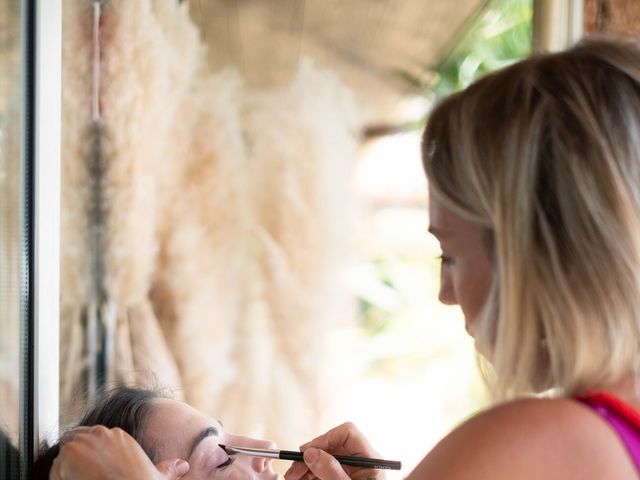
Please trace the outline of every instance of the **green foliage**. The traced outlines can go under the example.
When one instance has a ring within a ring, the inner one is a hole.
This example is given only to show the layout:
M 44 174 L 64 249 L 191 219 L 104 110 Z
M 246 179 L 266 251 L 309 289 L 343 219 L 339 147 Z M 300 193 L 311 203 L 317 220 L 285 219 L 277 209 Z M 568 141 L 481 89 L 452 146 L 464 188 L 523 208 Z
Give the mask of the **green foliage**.
M 531 49 L 532 23 L 532 0 L 492 0 L 487 7 L 473 23 L 436 71 L 436 80 L 433 90 L 437 97 L 441 97 L 464 88 L 483 75 L 530 55 Z

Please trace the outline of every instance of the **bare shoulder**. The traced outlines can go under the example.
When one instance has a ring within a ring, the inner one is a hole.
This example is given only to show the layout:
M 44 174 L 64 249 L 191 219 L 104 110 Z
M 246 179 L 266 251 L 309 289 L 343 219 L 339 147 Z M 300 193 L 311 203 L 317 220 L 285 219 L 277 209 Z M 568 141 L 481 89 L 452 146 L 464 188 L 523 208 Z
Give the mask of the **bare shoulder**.
M 435 447 L 409 476 L 410 480 L 426 480 L 437 479 L 457 480 L 470 479 L 481 480 L 522 479 L 558 479 L 579 478 L 583 480 L 609 478 L 638 480 L 638 474 L 620 439 L 608 424 L 589 408 L 576 401 L 568 399 L 524 399 L 503 404 L 475 415 L 452 432 Z

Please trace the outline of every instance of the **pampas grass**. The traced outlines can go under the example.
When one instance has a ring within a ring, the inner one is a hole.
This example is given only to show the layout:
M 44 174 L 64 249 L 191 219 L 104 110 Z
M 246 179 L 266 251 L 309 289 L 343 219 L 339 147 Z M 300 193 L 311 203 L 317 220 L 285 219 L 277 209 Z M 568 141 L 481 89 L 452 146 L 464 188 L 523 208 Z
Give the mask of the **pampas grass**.
M 261 91 L 246 86 L 237 71 L 208 72 L 203 62 L 203 48 L 186 9 L 169 0 L 111 0 L 104 3 L 102 23 L 102 71 L 100 140 L 102 165 L 101 191 L 103 279 L 104 291 L 103 317 L 113 322 L 112 380 L 181 389 L 186 401 L 224 422 L 232 430 L 266 437 L 291 446 L 315 433 L 323 396 L 324 333 L 345 312 L 346 294 L 340 278 L 348 256 L 351 197 L 348 184 L 360 132 L 358 110 L 350 93 L 334 75 L 306 60 L 287 87 Z M 88 138 L 84 113 L 89 77 L 81 27 L 75 24 L 65 29 L 66 49 L 78 48 L 77 57 L 65 56 L 65 103 L 65 162 L 71 170 L 63 176 L 65 196 L 63 210 L 70 208 L 64 228 L 64 285 L 68 285 L 62 322 L 67 326 L 76 322 L 76 310 L 91 301 L 86 290 L 88 250 L 86 224 Z M 81 0 L 66 0 L 75 12 L 82 12 Z M 66 382 L 77 383 L 78 378 L 65 370 Z
M 77 392 L 83 378 L 85 360 L 84 355 L 82 316 L 83 312 L 91 301 L 91 287 L 93 279 L 90 216 L 92 179 L 90 173 L 90 161 L 95 143 L 94 128 L 91 122 L 91 92 L 92 48 L 91 44 L 93 16 L 91 3 L 65 0 L 63 4 L 62 73 L 61 192 L 60 313 L 60 382 L 61 416 L 65 419 L 65 412 L 78 409 L 82 401 Z

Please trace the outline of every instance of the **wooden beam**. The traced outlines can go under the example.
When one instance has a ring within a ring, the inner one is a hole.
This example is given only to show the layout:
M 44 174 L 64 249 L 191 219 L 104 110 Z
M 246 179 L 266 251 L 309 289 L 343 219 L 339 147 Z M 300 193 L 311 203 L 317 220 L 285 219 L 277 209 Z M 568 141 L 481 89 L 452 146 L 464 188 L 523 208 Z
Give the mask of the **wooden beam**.
M 601 32 L 602 33 L 612 33 L 625 36 L 640 35 L 640 2 L 637 0 L 584 0 L 584 23 L 585 33 Z

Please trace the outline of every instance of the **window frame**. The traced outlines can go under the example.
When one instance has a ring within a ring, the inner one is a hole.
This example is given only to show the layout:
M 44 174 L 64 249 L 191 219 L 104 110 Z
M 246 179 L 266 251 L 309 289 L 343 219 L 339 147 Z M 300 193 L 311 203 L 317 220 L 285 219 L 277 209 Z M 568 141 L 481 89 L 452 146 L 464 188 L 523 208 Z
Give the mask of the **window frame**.
M 532 48 L 533 52 L 550 51 L 558 51 L 569 47 L 576 43 L 582 36 L 584 31 L 584 0 L 533 0 L 533 29 Z

